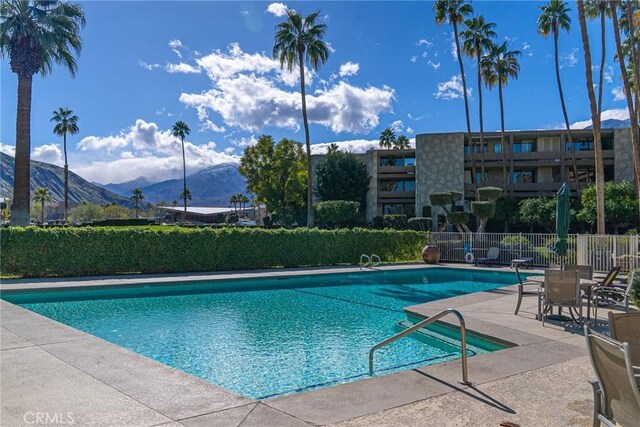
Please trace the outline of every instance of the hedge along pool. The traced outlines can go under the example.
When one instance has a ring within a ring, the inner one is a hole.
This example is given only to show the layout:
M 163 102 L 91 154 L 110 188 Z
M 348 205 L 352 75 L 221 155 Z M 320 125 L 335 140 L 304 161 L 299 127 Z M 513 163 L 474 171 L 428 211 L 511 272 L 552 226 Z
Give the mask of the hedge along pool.
M 248 397 L 260 399 L 368 378 L 368 352 L 373 345 L 402 330 L 409 320 L 402 307 L 460 295 L 496 289 L 517 282 L 513 273 L 442 268 L 412 270 L 319 275 L 245 280 L 163 284 L 37 292 L 3 293 L 3 299 Z M 413 334 L 376 352 L 375 373 L 379 375 L 460 358 L 461 350 L 456 331 L 436 324 L 427 331 Z M 503 344 L 472 335 L 468 336 L 468 356 L 505 348 Z

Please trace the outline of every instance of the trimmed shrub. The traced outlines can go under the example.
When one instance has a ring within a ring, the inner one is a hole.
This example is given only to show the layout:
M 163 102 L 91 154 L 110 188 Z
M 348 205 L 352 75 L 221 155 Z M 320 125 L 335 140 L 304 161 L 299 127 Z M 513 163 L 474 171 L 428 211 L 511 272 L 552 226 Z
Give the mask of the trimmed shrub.
M 384 214 L 383 217 L 383 223 L 385 228 L 390 228 L 398 230 L 403 230 L 408 228 L 408 224 L 407 215 L 403 214 Z
M 360 215 L 360 203 L 355 201 L 336 200 L 334 201 L 322 201 L 314 204 L 314 209 L 317 223 L 330 228 L 343 227 L 353 227 L 357 222 Z
M 283 267 L 319 266 L 357 263 L 362 253 L 376 253 L 386 262 L 418 261 L 425 238 L 420 232 L 407 231 L 355 229 L 325 230 L 300 228 L 296 229 L 216 228 L 156 227 L 74 227 L 45 229 L 36 227 L 9 227 L 0 230 L 0 244 L 2 251 L 0 262 L 0 274 L 30 277 L 57 276 L 78 276 L 132 273 L 169 273 L 235 270 Z
M 137 218 L 114 218 L 112 219 L 107 219 L 99 221 L 94 221 L 90 223 L 83 225 L 100 226 L 135 226 L 150 225 L 154 223 L 154 221 L 149 219 L 141 218 L 135 219 Z

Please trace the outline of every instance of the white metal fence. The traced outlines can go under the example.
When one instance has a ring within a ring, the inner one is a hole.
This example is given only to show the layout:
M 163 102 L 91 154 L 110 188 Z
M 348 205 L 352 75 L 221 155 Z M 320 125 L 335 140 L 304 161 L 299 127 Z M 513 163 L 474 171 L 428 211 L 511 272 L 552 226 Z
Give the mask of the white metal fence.
M 471 252 L 475 258 L 485 257 L 490 247 L 496 247 L 500 248 L 499 263 L 508 265 L 513 259 L 531 258 L 533 266 L 546 267 L 558 266 L 561 260 L 553 250 L 556 238 L 556 234 L 528 233 L 471 233 L 441 232 L 435 233 L 441 253 L 441 260 L 448 262 L 465 262 L 466 253 Z M 569 234 L 568 239 L 568 249 L 567 258 L 563 261 L 568 264 L 582 264 L 593 265 L 594 271 L 605 272 L 616 266 L 620 266 L 623 271 L 640 268 L 640 240 L 638 235 L 583 235 Z

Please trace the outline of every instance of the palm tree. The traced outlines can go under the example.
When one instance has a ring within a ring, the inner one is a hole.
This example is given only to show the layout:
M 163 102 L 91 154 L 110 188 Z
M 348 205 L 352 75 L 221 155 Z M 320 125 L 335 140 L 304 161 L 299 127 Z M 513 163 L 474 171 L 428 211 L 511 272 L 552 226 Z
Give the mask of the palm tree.
M 39 73 L 45 75 L 52 72 L 55 64 L 63 65 L 74 77 L 77 70 L 76 60 L 72 52 L 79 54 L 82 46 L 82 41 L 79 35 L 80 29 L 85 25 L 84 13 L 81 7 L 75 4 L 58 0 L 3 0 L 0 4 L 0 50 L 3 57 L 8 55 L 11 70 L 18 75 L 18 87 L 16 125 L 16 136 L 13 207 L 11 221 L 12 225 L 28 225 L 30 221 L 30 119 L 33 75 Z
M 232 206 L 233 205 L 234 211 L 237 215 L 238 212 L 237 205 L 239 201 L 238 198 L 238 194 L 234 194 L 230 197 L 229 202 Z
M 184 140 L 186 136 L 190 134 L 190 129 L 186 123 L 180 120 L 172 126 L 172 135 L 177 138 L 180 138 L 182 147 L 183 167 L 183 191 L 181 197 L 182 199 L 184 194 L 187 194 L 186 169 L 186 162 Z M 186 221 L 187 209 L 187 199 L 185 198 L 183 218 L 183 221 Z M 190 201 L 191 197 L 188 198 Z
M 77 124 L 78 120 L 77 116 L 73 115 L 73 111 L 67 108 L 61 107 L 54 111 L 51 120 L 56 123 L 53 130 L 54 134 L 58 135 L 63 137 L 64 165 L 64 220 L 67 221 L 68 207 L 68 195 L 69 189 L 68 180 L 69 172 L 68 168 L 67 147 L 67 134 L 73 135 L 79 133 L 79 128 Z
M 466 79 L 462 58 L 458 30 L 458 25 L 463 22 L 465 17 L 473 13 L 473 7 L 462 0 L 436 0 L 433 6 L 435 13 L 436 24 L 440 25 L 446 22 L 453 26 L 454 40 L 456 48 L 456 53 L 459 65 L 463 89 L 463 96 L 465 109 L 468 138 L 468 143 L 470 150 L 471 163 L 475 166 L 475 154 L 472 146 L 473 142 L 472 138 L 470 120 Z M 472 171 L 472 183 L 476 183 L 475 171 Z
M 608 5 L 608 0 L 587 0 L 585 7 L 585 14 L 590 19 L 594 19 L 599 18 L 601 26 L 601 59 L 599 73 L 598 96 L 598 113 L 601 114 L 602 110 L 603 83 L 604 77 L 604 71 L 606 56 L 606 17 L 610 15 L 610 9 Z
M 565 123 L 572 161 L 572 165 L 574 180 L 577 186 L 578 192 L 580 191 L 574 145 L 573 143 L 570 125 L 564 98 L 560 74 L 558 41 L 560 30 L 564 30 L 568 33 L 570 29 L 571 19 L 569 15 L 570 9 L 563 0 L 551 0 L 545 6 L 541 7 L 541 14 L 538 19 L 537 24 L 538 32 L 545 37 L 552 33 L 554 42 L 554 51 L 555 69 L 556 77 L 560 98 L 561 107 Z
M 143 199 L 144 201 L 144 196 L 142 191 L 141 188 L 135 188 L 132 190 L 132 194 L 131 198 L 134 202 L 135 206 L 135 219 L 139 218 L 139 204 Z
M 379 146 L 382 148 L 391 149 L 396 143 L 396 136 L 394 131 L 390 128 L 385 128 L 381 133 L 379 139 Z
M 507 168 L 505 138 L 504 111 L 503 96 L 503 86 L 507 86 L 509 78 L 517 79 L 520 68 L 518 58 L 520 55 L 520 51 L 514 50 L 509 52 L 506 40 L 500 45 L 492 44 L 487 54 L 481 60 L 481 67 L 485 84 L 490 89 L 497 84 L 498 88 L 499 96 L 501 120 L 501 148 L 503 163 L 503 181 L 506 186 L 507 183 Z M 510 185 L 511 193 L 513 192 L 512 185 Z
M 330 154 L 335 153 L 339 151 L 339 146 L 335 143 L 331 143 L 327 148 L 327 154 Z
M 52 202 L 52 197 L 48 189 L 43 187 L 39 187 L 34 191 L 33 196 L 33 201 L 41 204 L 41 225 L 44 225 L 45 202 Z
M 634 80 L 634 73 L 628 73 L 625 63 L 625 54 L 623 50 L 623 46 L 620 35 L 620 22 L 619 24 L 616 0 L 609 0 L 610 8 L 610 16 L 612 17 L 616 49 L 616 56 L 620 67 L 621 77 L 623 81 L 623 85 L 629 113 L 631 128 L 631 141 L 634 171 L 634 178 L 636 189 L 638 193 L 640 202 L 640 151 L 638 145 L 640 138 L 640 134 L 638 126 L 637 103 L 634 105 L 633 97 L 635 92 L 632 88 L 632 80 Z
M 184 212 L 184 216 L 183 221 L 186 221 L 186 216 L 188 200 L 192 200 L 192 196 L 190 190 L 186 187 L 180 195 L 180 199 L 185 201 L 184 202 L 184 206 L 185 206 Z
M 307 161 L 307 227 L 312 227 L 314 222 L 313 215 L 313 194 L 310 140 L 307 114 L 304 67 L 306 62 L 315 70 L 325 63 L 329 56 L 329 47 L 323 39 L 327 27 L 323 24 L 316 24 L 316 20 L 319 15 L 320 11 L 316 11 L 304 18 L 295 11 L 287 9 L 287 19 L 276 26 L 276 32 L 273 51 L 273 58 L 278 57 L 282 68 L 286 64 L 288 70 L 292 73 L 294 66 L 298 66 L 300 73 L 300 83 L 303 121 L 305 134 Z
M 396 149 L 409 149 L 410 147 L 410 142 L 408 138 L 404 135 L 400 135 L 396 140 L 393 148 Z
M 584 0 L 578 0 L 577 2 L 580 27 L 585 60 L 585 67 L 587 86 L 587 90 L 590 104 L 592 120 L 592 126 L 594 138 L 594 146 L 596 177 L 595 176 L 596 186 L 597 226 L 597 234 L 605 234 L 604 192 L 604 177 L 602 153 L 601 138 L 601 124 L 600 115 L 598 111 L 593 85 L 593 79 L 592 64 L 588 32 L 587 33 L 586 19 L 584 7 Z
M 485 23 L 484 16 L 479 16 L 465 21 L 466 28 L 460 35 L 463 41 L 462 50 L 465 54 L 471 58 L 476 58 L 477 64 L 477 78 L 479 105 L 480 150 L 481 160 L 481 169 L 482 185 L 485 184 L 484 180 L 485 173 L 484 162 L 483 111 L 482 88 L 481 58 L 486 51 L 491 47 L 492 41 L 497 35 L 493 29 L 497 25 L 493 23 Z M 472 182 L 477 184 L 475 176 L 476 176 L 475 153 L 474 146 L 470 142 L 470 151 L 472 154 Z

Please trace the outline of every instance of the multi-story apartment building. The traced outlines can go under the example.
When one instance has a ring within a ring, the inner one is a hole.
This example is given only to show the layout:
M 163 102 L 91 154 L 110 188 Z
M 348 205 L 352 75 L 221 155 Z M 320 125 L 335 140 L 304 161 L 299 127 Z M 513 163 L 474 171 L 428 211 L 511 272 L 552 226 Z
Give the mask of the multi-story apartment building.
M 435 225 L 438 212 L 430 209 L 429 195 L 435 192 L 452 191 L 463 193 L 466 201 L 474 200 L 476 186 L 496 186 L 504 189 L 505 193 L 517 198 L 553 195 L 566 180 L 574 191 L 595 181 L 595 166 L 592 130 L 581 130 L 572 130 L 573 151 L 566 131 L 555 130 L 533 131 L 514 131 L 506 133 L 504 148 L 499 132 L 485 133 L 481 147 L 479 134 L 472 134 L 473 143 L 469 144 L 467 133 L 452 133 L 420 134 L 416 136 L 416 148 L 409 150 L 371 150 L 361 156 L 366 163 L 371 180 L 367 196 L 366 217 L 370 222 L 375 216 L 391 213 L 402 213 L 412 216 L 433 215 Z M 602 130 L 602 140 L 605 180 L 634 182 L 629 128 Z M 312 161 L 315 165 L 322 156 L 314 156 Z M 475 184 L 471 178 L 474 167 L 476 171 Z

